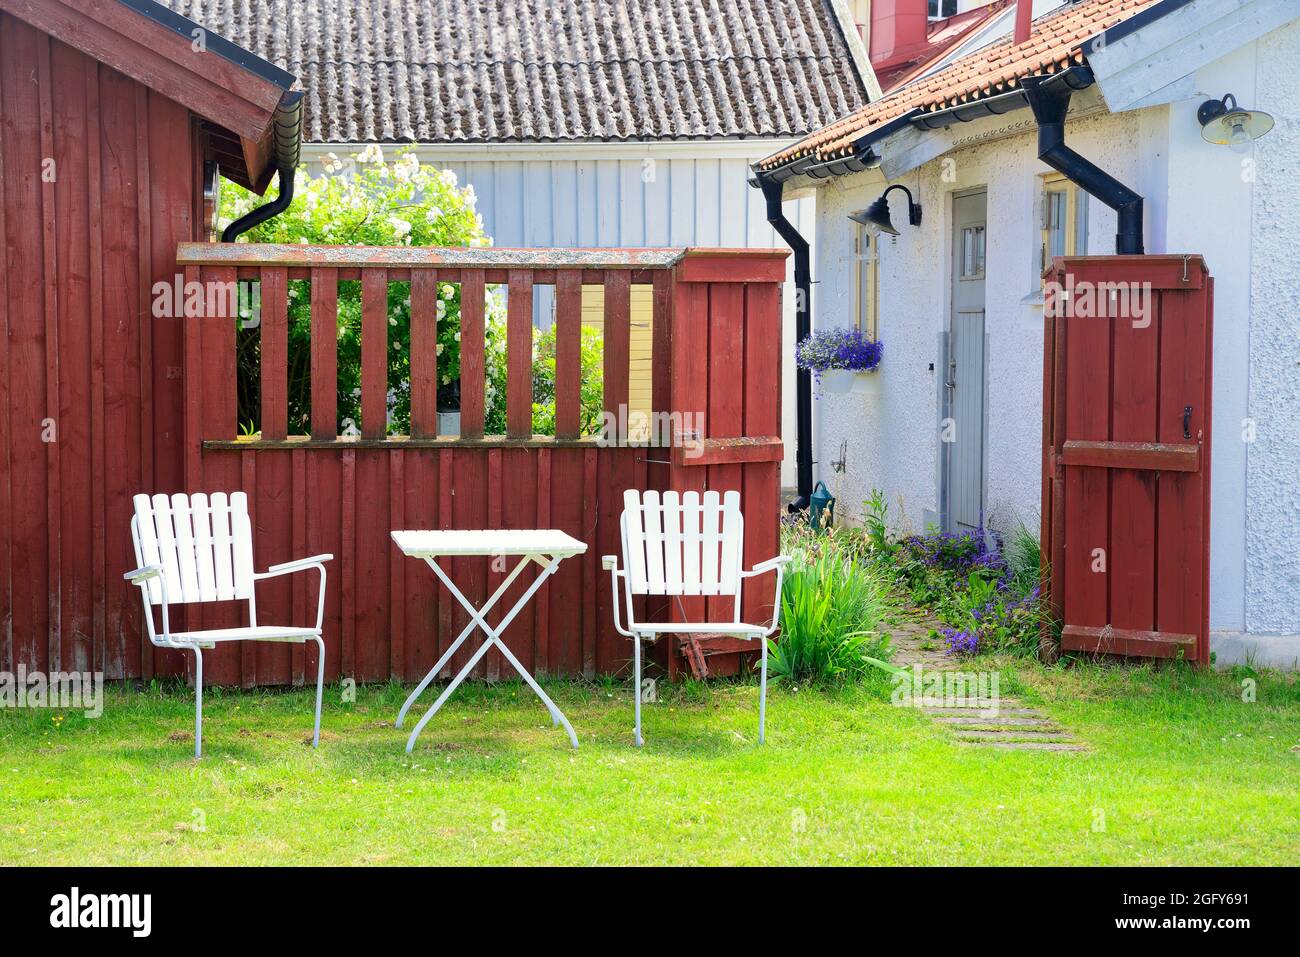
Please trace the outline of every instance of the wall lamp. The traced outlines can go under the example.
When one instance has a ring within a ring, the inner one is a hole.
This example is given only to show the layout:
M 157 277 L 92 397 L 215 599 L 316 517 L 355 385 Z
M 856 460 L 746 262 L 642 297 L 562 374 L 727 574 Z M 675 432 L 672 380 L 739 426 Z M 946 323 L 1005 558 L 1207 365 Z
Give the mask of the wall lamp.
M 1274 118 L 1265 111 L 1246 110 L 1239 108 L 1235 96 L 1229 92 L 1219 100 L 1209 99 L 1202 103 L 1197 112 L 1197 118 L 1202 128 L 1201 133 L 1204 140 L 1210 143 L 1228 146 L 1235 152 L 1244 154 L 1250 150 L 1252 142 L 1268 133 L 1274 127 Z
M 896 184 L 887 188 L 878 199 L 873 202 L 869 208 L 850 213 L 848 219 L 893 236 L 899 236 L 899 231 L 892 225 L 888 197 L 891 190 L 900 189 L 906 194 L 908 203 L 908 221 L 910 226 L 920 226 L 922 211 L 920 204 L 914 202 L 910 189 L 900 184 Z

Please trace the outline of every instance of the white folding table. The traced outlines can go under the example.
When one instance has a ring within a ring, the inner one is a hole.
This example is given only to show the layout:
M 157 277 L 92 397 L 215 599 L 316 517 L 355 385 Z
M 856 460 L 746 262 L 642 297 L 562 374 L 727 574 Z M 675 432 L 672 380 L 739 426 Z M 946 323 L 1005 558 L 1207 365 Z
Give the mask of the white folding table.
M 587 545 L 560 530 L 396 530 L 391 533 L 393 541 L 407 556 L 423 559 L 469 614 L 470 622 L 405 701 L 396 720 L 396 727 L 401 727 L 409 709 L 477 626 L 485 633 L 486 639 L 411 731 L 406 748 L 409 753 L 423 728 L 491 647 L 495 645 L 547 707 L 554 725 L 563 724 L 574 748 L 578 747 L 577 738 L 569 722 L 500 638 L 501 634 L 542 585 L 556 570 L 563 559 L 584 553 Z M 438 563 L 439 558 L 457 556 L 519 557 L 519 561 L 481 608 L 477 608 L 457 587 Z M 487 624 L 486 616 L 527 566 L 535 561 L 541 569 L 537 577 L 495 628 Z

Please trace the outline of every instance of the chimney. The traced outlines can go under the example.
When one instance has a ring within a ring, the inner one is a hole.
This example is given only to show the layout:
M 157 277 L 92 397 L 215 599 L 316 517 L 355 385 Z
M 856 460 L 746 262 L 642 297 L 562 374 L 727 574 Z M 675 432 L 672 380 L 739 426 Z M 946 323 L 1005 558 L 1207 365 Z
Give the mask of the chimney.
M 925 46 L 928 36 L 928 0 L 873 0 L 870 7 L 871 12 L 869 57 L 873 65 L 888 62 L 900 55 Z
M 1014 34 L 1014 42 L 1018 45 L 1028 40 L 1031 33 L 1033 17 L 1033 0 L 1017 0 Z

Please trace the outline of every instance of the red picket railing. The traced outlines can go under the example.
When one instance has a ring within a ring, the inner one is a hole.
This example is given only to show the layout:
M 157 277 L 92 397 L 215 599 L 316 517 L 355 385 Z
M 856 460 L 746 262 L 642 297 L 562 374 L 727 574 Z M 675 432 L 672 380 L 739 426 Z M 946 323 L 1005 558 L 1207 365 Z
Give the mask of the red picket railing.
M 419 679 L 469 620 L 419 563 L 403 558 L 388 538 L 392 528 L 557 527 L 589 543 L 586 555 L 565 563 L 503 637 L 529 669 L 556 674 L 617 673 L 630 655 L 630 645 L 613 630 L 609 586 L 599 556 L 619 551 L 618 521 L 624 488 L 741 489 L 747 526 L 747 561 L 776 554 L 779 507 L 781 290 L 785 253 L 776 250 L 598 249 L 511 250 L 184 243 L 176 257 L 187 278 L 209 291 L 247 280 L 260 283 L 260 436 L 239 435 L 235 322 L 218 309 L 185 319 L 185 485 L 189 491 L 240 489 L 249 493 L 257 567 L 315 552 L 333 552 L 326 618 L 327 671 L 360 680 Z M 580 434 L 582 286 L 604 286 L 604 410 L 617 419 L 629 399 L 632 286 L 653 287 L 652 411 L 670 421 L 699 425 L 698 446 L 661 449 L 615 444 Z M 361 281 L 360 435 L 339 435 L 337 425 L 337 284 L 347 279 Z M 438 435 L 437 296 L 443 282 L 460 285 L 460 435 Z M 539 287 L 553 287 L 556 329 L 556 436 L 532 435 L 533 300 Z M 310 282 L 310 435 L 288 434 L 288 288 L 294 279 Z M 390 282 L 410 282 L 410 435 L 388 435 L 388 288 Z M 302 649 L 252 645 L 218 649 L 207 669 L 218 684 L 299 683 L 307 673 Z M 485 305 L 487 288 L 506 287 L 506 435 L 485 435 Z M 267 622 L 307 613 L 310 582 L 268 581 L 257 605 Z M 481 600 L 501 581 L 502 570 L 485 559 L 455 561 L 452 572 L 469 597 Z M 239 624 L 230 609 L 189 609 L 191 628 Z M 746 611 L 770 615 L 771 581 L 757 580 Z M 501 659 L 493 651 L 479 668 L 495 678 Z M 713 657 L 709 670 L 724 674 L 728 664 Z

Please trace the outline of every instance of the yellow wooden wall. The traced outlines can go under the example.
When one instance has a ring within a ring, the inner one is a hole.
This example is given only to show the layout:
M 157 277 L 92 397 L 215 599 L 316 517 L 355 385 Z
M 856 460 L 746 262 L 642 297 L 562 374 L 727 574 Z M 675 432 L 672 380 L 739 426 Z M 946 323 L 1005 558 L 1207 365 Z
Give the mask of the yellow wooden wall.
M 652 285 L 632 285 L 631 290 L 631 318 L 629 412 L 640 411 L 648 417 L 652 410 L 651 371 L 652 365 Z M 603 330 L 604 302 L 604 287 L 585 285 L 583 289 L 582 325 Z

